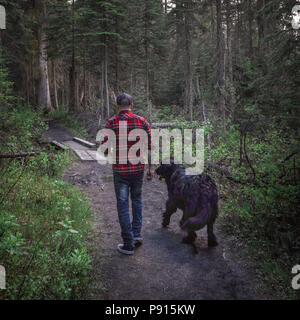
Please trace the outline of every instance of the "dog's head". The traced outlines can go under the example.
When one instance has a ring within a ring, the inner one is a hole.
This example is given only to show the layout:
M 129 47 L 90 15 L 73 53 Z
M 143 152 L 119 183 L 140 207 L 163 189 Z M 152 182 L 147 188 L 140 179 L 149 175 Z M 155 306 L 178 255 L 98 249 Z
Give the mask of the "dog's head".
M 172 175 L 180 166 L 181 165 L 175 164 L 174 163 L 174 162 L 171 158 L 170 164 L 161 164 L 155 171 L 155 172 L 159 177 L 160 180 L 165 179 L 165 180 L 167 183 L 169 182 Z
M 158 175 L 160 180 L 164 179 L 162 178 L 166 179 L 170 178 L 174 171 L 174 164 L 161 164 L 155 171 L 157 175 Z

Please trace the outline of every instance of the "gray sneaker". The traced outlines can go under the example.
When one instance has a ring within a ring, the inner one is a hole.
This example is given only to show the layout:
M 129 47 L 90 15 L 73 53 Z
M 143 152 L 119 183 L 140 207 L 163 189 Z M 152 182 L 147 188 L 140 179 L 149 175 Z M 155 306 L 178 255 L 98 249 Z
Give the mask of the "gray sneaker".
M 134 254 L 133 247 L 128 246 L 130 245 L 118 244 L 118 246 L 117 250 L 121 253 L 128 255 L 132 255 Z

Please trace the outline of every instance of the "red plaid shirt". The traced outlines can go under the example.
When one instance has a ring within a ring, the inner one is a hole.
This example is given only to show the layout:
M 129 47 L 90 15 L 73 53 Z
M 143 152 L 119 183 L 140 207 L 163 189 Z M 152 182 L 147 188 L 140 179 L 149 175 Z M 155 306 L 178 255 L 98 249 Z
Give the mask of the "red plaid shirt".
M 132 146 L 138 142 L 140 138 L 138 136 L 136 141 L 128 141 L 128 136 L 130 132 L 134 129 L 143 129 L 147 135 L 148 153 L 151 149 L 151 130 L 149 125 L 145 118 L 134 114 L 129 110 L 122 110 L 116 115 L 109 119 L 106 124 L 105 128 L 113 130 L 115 134 L 116 138 L 116 164 L 113 164 L 113 171 L 118 173 L 124 175 L 136 174 L 144 171 L 145 164 L 140 162 L 136 164 L 130 163 L 130 154 L 129 150 Z M 122 144 L 122 139 L 120 139 L 120 120 L 123 124 L 127 123 L 127 132 L 126 137 L 123 138 L 127 140 L 127 146 Z M 108 139 L 107 135 L 101 143 L 105 143 Z M 137 156 L 141 156 L 141 159 L 143 159 L 143 154 L 139 154 L 137 151 Z M 122 164 L 122 160 L 127 163 Z

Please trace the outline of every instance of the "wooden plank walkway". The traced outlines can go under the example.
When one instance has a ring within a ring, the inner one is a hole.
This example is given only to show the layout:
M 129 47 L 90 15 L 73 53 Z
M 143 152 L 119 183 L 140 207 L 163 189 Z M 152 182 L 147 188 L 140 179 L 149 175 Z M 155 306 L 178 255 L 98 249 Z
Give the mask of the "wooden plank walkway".
M 97 159 L 95 159 L 89 155 L 87 151 L 83 150 L 79 150 L 73 149 L 74 151 L 78 156 L 81 160 L 86 161 L 94 161 Z
M 73 137 L 73 140 L 81 144 L 90 148 L 95 148 L 96 146 L 96 144 L 77 137 Z
M 63 143 L 61 143 L 55 140 L 52 140 L 51 143 L 57 147 L 58 147 L 64 150 L 68 150 L 69 148 L 68 146 Z
M 97 151 L 89 148 L 81 144 L 74 141 L 65 141 L 64 144 L 66 145 L 75 152 L 78 157 L 83 161 L 92 161 L 105 160 L 105 157 L 100 156 L 100 154 L 97 154 Z

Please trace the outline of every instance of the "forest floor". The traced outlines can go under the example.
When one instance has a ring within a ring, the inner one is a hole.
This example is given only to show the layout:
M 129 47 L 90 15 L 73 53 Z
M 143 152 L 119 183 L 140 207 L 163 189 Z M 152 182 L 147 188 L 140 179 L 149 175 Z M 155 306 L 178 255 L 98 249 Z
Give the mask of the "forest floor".
M 136 249 L 134 256 L 127 256 L 120 253 L 116 250 L 118 243 L 122 243 L 119 224 L 117 215 L 112 170 L 110 165 L 100 165 L 95 161 L 85 161 L 75 160 L 63 175 L 63 179 L 81 189 L 85 195 L 91 199 L 91 208 L 93 212 L 93 233 L 89 239 L 92 259 L 92 283 L 91 288 L 85 299 L 99 299 L 108 300 L 115 299 L 128 300 L 153 299 L 157 300 L 166 299 L 179 300 L 224 299 L 272 299 L 257 275 L 251 263 L 246 257 L 239 254 L 240 246 L 237 240 L 222 233 L 220 226 L 222 222 L 222 208 L 219 218 L 216 223 L 216 233 L 219 243 L 218 247 L 208 248 L 206 230 L 198 231 L 198 237 L 196 243 L 199 253 L 195 254 L 191 245 L 181 243 L 182 235 L 178 226 L 181 215 L 179 211 L 172 216 L 171 223 L 167 230 L 161 227 L 161 218 L 167 196 L 166 185 L 156 177 L 151 181 L 144 179 L 143 192 L 143 231 L 144 243 Z M 60 142 L 69 137 L 60 126 L 53 126 L 50 135 Z

